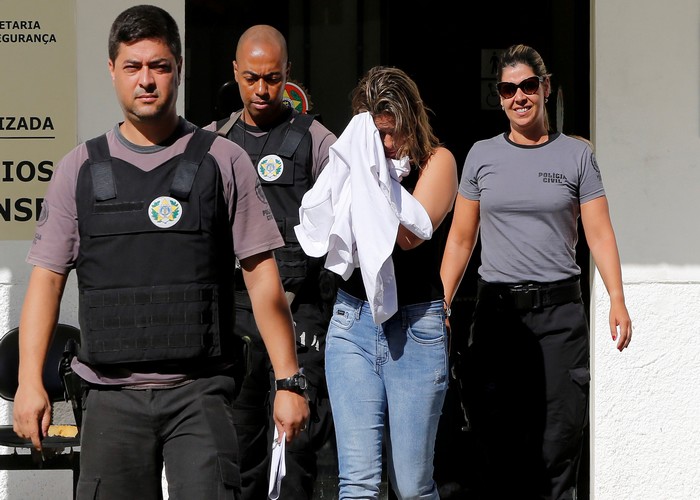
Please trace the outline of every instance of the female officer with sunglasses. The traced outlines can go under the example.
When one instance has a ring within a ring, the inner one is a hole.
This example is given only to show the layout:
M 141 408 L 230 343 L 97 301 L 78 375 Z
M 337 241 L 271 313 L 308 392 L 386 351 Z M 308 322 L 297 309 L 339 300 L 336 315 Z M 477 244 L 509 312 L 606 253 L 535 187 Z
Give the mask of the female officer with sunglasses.
M 624 299 L 619 256 L 600 173 L 590 146 L 583 141 L 550 131 L 545 104 L 551 91 L 549 75 L 540 55 L 533 48 L 519 44 L 504 51 L 499 61 L 499 90 L 501 105 L 511 125 L 508 132 L 474 144 L 466 159 L 441 269 L 447 305 L 453 300 L 481 230 L 481 253 L 477 300 L 472 323 L 469 356 L 471 369 L 465 381 L 470 388 L 472 421 L 482 468 L 477 487 L 484 499 L 519 498 L 575 499 L 576 481 L 588 411 L 589 369 L 589 348 L 587 318 L 579 286 L 580 269 L 576 262 L 577 222 L 580 215 L 589 247 L 610 297 L 610 332 L 620 352 L 630 344 L 632 326 Z

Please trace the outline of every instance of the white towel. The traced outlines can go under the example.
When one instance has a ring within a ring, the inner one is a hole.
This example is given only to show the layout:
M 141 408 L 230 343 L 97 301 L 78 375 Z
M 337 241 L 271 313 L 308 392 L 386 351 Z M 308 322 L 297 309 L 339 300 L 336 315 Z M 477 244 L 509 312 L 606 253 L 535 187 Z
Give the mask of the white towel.
M 269 478 L 268 495 L 268 500 L 278 500 L 281 492 L 281 483 L 286 474 L 286 463 L 285 459 L 286 439 L 286 433 L 283 433 L 280 443 L 278 442 L 279 434 L 276 426 L 275 425 L 274 438 L 272 444 L 272 450 L 270 474 Z
M 297 237 L 304 251 L 310 256 L 319 257 L 327 254 L 325 267 L 347 280 L 356 267 L 360 267 L 364 285 L 375 324 L 381 324 L 395 314 L 398 308 L 393 262 L 391 257 L 400 223 L 420 238 L 426 240 L 432 237 L 432 223 L 425 209 L 399 182 L 410 170 L 406 157 L 399 161 L 387 160 L 380 135 L 370 114 L 365 112 L 354 116 L 336 142 L 330 147 L 329 161 L 312 188 L 304 196 L 299 210 L 300 224 L 294 227 Z

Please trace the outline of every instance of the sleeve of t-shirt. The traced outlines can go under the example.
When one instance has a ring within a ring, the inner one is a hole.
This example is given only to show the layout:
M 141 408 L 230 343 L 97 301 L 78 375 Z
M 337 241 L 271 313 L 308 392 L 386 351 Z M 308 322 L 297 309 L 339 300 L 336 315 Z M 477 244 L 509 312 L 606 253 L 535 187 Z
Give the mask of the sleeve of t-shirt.
M 463 168 L 459 189 L 459 194 L 469 200 L 478 201 L 480 200 L 480 191 L 477 178 L 478 166 L 478 145 L 474 145 L 467 154 Z
M 217 161 L 221 170 L 229 207 L 229 214 L 232 221 L 232 226 L 235 254 L 238 259 L 243 259 L 267 251 L 283 247 L 284 243 L 262 189 L 259 178 L 248 156 L 242 148 L 229 140 L 222 138 L 217 138 L 211 147 L 210 151 Z
M 217 123 L 218 122 L 214 121 L 202 128 L 209 131 L 216 132 L 217 130 Z
M 87 149 L 83 143 L 70 152 L 57 164 L 50 181 L 43 201 L 41 214 L 36 227 L 34 238 L 26 259 L 27 263 L 62 274 L 67 274 L 73 267 L 78 255 L 79 239 L 75 193 L 78 172 L 81 166 L 87 159 Z
M 326 127 L 314 120 L 310 128 L 310 132 L 312 136 L 312 158 L 313 162 L 311 175 L 314 180 L 316 180 L 329 161 L 329 150 L 331 145 L 336 142 L 337 138 L 333 133 L 329 131 Z
M 579 203 L 584 203 L 605 195 L 601 174 L 594 153 L 590 147 L 586 146 L 581 161 L 581 165 L 579 191 Z

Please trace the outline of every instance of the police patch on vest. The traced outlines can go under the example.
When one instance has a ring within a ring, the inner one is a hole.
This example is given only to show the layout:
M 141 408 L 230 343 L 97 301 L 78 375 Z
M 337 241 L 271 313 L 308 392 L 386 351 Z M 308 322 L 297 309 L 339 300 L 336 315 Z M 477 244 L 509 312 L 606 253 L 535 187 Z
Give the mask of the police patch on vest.
M 182 215 L 182 207 L 180 203 L 173 198 L 166 196 L 157 198 L 151 202 L 149 210 L 149 217 L 154 225 L 161 228 L 168 228 L 174 226 L 180 219 Z
M 282 160 L 278 155 L 271 154 L 262 158 L 258 163 L 258 173 L 261 179 L 270 182 L 278 179 L 282 174 L 284 170 L 284 165 Z

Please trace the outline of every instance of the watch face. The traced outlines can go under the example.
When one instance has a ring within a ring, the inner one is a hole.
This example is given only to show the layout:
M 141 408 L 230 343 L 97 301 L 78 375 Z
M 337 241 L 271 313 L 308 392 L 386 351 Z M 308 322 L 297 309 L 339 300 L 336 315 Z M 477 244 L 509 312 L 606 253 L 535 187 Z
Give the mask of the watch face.
M 301 374 L 296 377 L 296 380 L 300 389 L 305 390 L 307 389 L 307 381 L 306 377 L 302 374 Z

